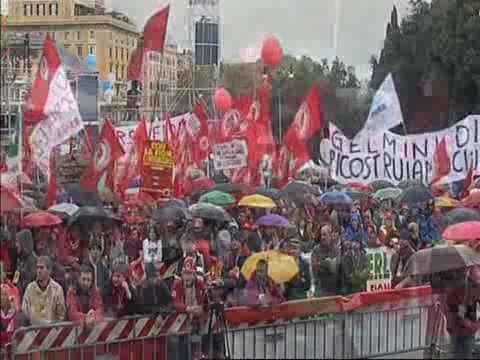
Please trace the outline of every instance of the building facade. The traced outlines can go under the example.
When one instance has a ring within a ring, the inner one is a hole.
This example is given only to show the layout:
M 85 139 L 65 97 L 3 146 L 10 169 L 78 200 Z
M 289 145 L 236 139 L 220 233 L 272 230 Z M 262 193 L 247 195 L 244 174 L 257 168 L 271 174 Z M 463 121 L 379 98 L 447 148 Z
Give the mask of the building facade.
M 102 0 L 9 0 L 9 7 L 8 28 L 9 32 L 18 32 L 22 33 L 39 32 L 49 35 L 79 58 L 84 59 L 89 55 L 95 55 L 100 80 L 105 81 L 113 73 L 116 80 L 122 82 L 127 80 L 127 68 L 130 57 L 137 44 L 139 34 L 136 25 L 127 17 L 117 12 L 106 12 Z

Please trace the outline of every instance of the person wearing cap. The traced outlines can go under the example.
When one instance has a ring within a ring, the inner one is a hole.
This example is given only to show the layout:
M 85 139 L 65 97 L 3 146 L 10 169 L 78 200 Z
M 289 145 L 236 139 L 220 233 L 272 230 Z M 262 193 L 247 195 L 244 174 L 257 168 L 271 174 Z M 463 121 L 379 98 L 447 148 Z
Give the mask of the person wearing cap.
M 136 289 L 130 284 L 128 279 L 129 267 L 127 263 L 123 262 L 117 262 L 113 268 L 112 277 L 103 294 L 103 301 L 105 309 L 105 315 L 109 317 L 120 318 L 126 316 L 135 314 Z
M 295 260 L 297 263 L 299 270 L 298 274 L 289 282 L 285 284 L 285 296 L 288 301 L 295 300 L 306 299 L 311 286 L 311 279 L 310 270 L 308 265 L 301 255 L 301 244 L 299 238 L 291 238 L 286 241 L 286 253 L 295 258 Z
M 154 264 L 150 263 L 145 266 L 146 279 L 137 289 L 137 304 L 138 312 L 142 314 L 162 314 L 171 311 L 173 307 L 172 299 L 169 288 L 164 280 L 162 280 L 158 269 Z

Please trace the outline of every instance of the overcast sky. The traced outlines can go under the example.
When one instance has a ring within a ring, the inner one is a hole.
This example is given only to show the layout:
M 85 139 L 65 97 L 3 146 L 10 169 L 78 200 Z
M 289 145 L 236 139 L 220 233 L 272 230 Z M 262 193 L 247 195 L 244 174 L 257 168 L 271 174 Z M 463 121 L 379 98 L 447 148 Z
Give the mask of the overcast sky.
M 408 8 L 408 0 L 223 0 L 221 5 L 223 21 L 223 50 L 224 60 L 228 62 L 239 61 L 245 57 L 246 49 L 252 48 L 263 34 L 275 34 L 280 38 L 287 53 L 298 55 L 306 54 L 318 59 L 326 57 L 330 59 L 336 55 L 348 64 L 355 66 L 359 75 L 363 77 L 368 76 L 370 70 L 368 63 L 370 56 L 379 52 L 393 5 L 397 5 L 401 17 Z M 107 5 L 134 18 L 140 29 L 152 13 L 163 5 L 166 0 L 106 0 Z M 187 38 L 186 25 L 187 21 L 186 0 L 171 0 L 171 11 L 169 29 L 169 35 L 182 45 Z

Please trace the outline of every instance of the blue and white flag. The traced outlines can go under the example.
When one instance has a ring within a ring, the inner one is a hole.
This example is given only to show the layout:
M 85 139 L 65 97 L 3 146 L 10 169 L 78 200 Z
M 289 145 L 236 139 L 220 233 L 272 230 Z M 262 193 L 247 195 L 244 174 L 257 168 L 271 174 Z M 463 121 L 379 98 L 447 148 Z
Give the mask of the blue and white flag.
M 400 104 L 391 72 L 385 79 L 376 93 L 373 99 L 368 118 L 361 131 L 357 134 L 356 138 L 363 138 L 375 136 L 376 134 L 385 132 L 404 122 Z

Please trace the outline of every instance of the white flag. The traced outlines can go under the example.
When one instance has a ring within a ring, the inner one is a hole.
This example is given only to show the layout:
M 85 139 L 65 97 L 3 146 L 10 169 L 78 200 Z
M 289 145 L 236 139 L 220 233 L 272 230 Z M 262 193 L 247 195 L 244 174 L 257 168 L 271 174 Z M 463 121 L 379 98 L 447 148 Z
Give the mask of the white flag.
M 60 62 L 58 61 L 59 57 L 52 40 L 47 38 L 44 48 L 44 52 L 39 73 L 32 89 L 32 96 L 35 100 L 35 105 L 38 111 L 42 113 L 44 117 L 34 129 L 29 139 L 32 151 L 32 159 L 37 165 L 43 173 L 49 177 L 48 171 L 50 155 L 53 148 L 65 142 L 75 135 L 83 129 L 83 123 L 79 112 L 78 105 L 72 91 L 64 69 Z
M 370 110 L 369 115 L 361 131 L 357 134 L 356 138 L 376 136 L 376 134 L 385 132 L 404 122 L 400 104 L 393 79 L 392 74 L 388 74 L 375 95 Z

